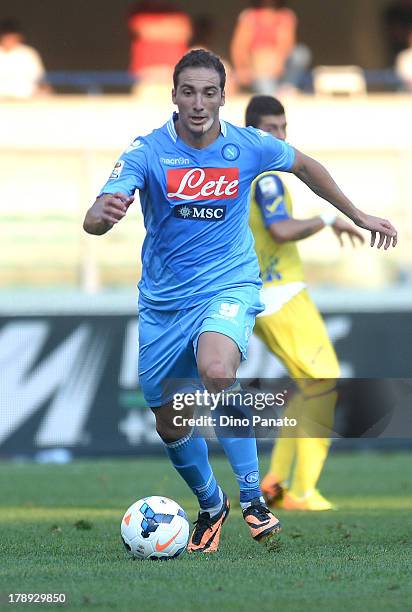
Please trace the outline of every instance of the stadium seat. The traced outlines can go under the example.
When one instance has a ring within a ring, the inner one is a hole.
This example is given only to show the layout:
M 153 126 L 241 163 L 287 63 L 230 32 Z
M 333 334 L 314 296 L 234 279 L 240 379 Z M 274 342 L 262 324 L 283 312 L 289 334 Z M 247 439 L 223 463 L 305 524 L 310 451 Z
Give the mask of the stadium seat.
M 313 69 L 313 84 L 315 94 L 340 95 L 365 95 L 367 92 L 366 79 L 363 71 L 360 67 L 353 65 L 345 65 L 341 66 L 318 66 Z

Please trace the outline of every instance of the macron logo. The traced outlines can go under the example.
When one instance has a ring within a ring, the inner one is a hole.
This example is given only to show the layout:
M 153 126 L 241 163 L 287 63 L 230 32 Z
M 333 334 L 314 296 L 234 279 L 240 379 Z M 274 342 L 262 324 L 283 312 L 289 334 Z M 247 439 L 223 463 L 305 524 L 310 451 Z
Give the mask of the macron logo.
M 230 199 L 235 198 L 238 194 L 239 178 L 239 172 L 238 168 L 193 168 L 189 169 L 172 169 L 167 171 L 167 198 L 187 201 L 202 200 Z
M 162 163 L 168 165 L 176 166 L 177 165 L 188 165 L 190 162 L 189 158 L 180 157 L 176 158 L 170 158 L 160 157 L 161 164 Z

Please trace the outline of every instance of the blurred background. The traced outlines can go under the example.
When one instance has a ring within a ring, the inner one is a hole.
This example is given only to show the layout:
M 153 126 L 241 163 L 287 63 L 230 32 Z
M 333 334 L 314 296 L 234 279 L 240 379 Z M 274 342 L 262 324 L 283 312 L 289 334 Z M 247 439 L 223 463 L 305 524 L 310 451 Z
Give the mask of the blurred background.
M 179 57 L 190 48 L 205 47 L 223 56 L 228 72 L 227 102 L 222 117 L 242 126 L 246 104 L 254 92 L 276 94 L 287 108 L 288 142 L 324 163 L 355 204 L 372 214 L 388 217 L 399 230 L 398 248 L 385 252 L 347 245 L 343 250 L 329 230 L 299 244 L 311 293 L 325 316 L 345 377 L 407 380 L 411 376 L 412 302 L 411 200 L 412 196 L 412 0 L 318 0 L 262 1 L 188 2 L 77 0 L 67 3 L 45 0 L 40 3 L 14 0 L 13 5 L 0 0 L 0 190 L 1 242 L 0 285 L 0 456 L 64 460 L 74 455 L 136 454 L 159 451 L 160 445 L 137 382 L 137 286 L 140 276 L 140 250 L 145 231 L 138 202 L 129 210 L 128 218 L 105 237 L 89 237 L 82 229 L 83 216 L 106 180 L 120 152 L 135 138 L 166 122 L 173 109 L 170 98 L 172 69 Z M 241 375 L 274 377 L 286 375 L 279 363 L 253 337 L 248 362 L 242 366 Z M 286 176 L 298 218 L 317 214 L 328 207 L 294 177 Z M 409 443 L 396 435 L 394 446 Z M 367 446 L 372 440 L 365 438 L 358 443 Z

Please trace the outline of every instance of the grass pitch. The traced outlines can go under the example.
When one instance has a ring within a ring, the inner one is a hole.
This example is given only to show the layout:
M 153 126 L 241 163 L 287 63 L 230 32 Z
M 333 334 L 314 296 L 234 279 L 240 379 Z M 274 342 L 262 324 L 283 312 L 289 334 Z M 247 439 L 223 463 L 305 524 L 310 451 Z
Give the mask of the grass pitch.
M 9 593 L 67 593 L 68 609 L 157 611 L 262 610 L 331 611 L 408 610 L 412 601 L 411 556 L 412 511 L 410 454 L 353 453 L 332 455 L 327 462 L 320 485 L 322 492 L 340 506 L 337 512 L 316 513 L 278 512 L 284 527 L 279 543 L 266 547 L 251 540 L 237 504 L 237 486 L 227 463 L 221 456 L 212 460 L 218 479 L 233 501 L 231 514 L 224 527 L 219 553 L 211 556 L 182 555 L 179 559 L 168 562 L 131 560 L 127 557 L 119 536 L 120 520 L 128 505 L 143 496 L 153 494 L 167 495 L 180 503 L 193 521 L 197 512 L 194 499 L 165 459 L 72 462 L 68 466 L 0 463 L 0 577 L 1 609 L 40 609 L 43 605 L 7 605 L 5 595 Z M 268 457 L 262 457 L 262 474 Z

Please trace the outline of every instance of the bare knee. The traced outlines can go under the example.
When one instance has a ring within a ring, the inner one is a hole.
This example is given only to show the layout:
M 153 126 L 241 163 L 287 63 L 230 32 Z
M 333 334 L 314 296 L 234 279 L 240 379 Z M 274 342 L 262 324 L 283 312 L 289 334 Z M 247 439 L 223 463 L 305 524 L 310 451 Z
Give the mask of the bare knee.
M 198 371 L 204 385 L 209 392 L 215 393 L 227 388 L 232 385 L 236 378 L 236 372 L 240 362 L 240 352 L 236 343 L 230 338 L 220 333 L 214 332 L 205 332 L 199 336 L 197 359 Z
M 199 373 L 203 383 L 209 392 L 217 392 L 229 387 L 234 382 L 236 375 L 235 370 L 227 363 L 220 359 L 216 359 L 207 363 L 203 367 L 199 367 Z
M 190 433 L 192 429 L 191 425 L 185 422 L 189 419 L 193 417 L 193 408 L 186 406 L 180 411 L 175 410 L 172 403 L 156 408 L 152 408 L 156 421 L 156 430 L 161 439 L 166 443 L 174 442 L 181 439 Z

